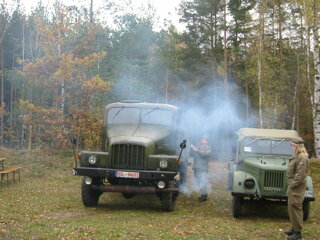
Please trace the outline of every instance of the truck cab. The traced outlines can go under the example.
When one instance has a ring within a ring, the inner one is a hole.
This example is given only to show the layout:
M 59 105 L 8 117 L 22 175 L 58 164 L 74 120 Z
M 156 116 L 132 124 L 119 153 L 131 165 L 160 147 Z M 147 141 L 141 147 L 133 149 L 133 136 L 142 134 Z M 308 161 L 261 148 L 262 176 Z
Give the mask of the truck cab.
M 80 154 L 80 166 L 74 168 L 75 175 L 83 176 L 82 185 L 82 201 L 85 206 L 97 206 L 100 195 L 105 192 L 120 192 L 126 198 L 130 198 L 139 193 L 147 193 L 156 194 L 161 200 L 163 210 L 170 211 L 174 210 L 175 201 L 178 194 L 178 182 L 175 180 L 179 170 L 179 138 L 178 125 L 180 113 L 180 109 L 174 105 L 164 104 L 148 103 L 136 101 L 124 101 L 110 104 L 105 107 L 104 116 L 104 123 L 102 131 L 102 147 L 101 152 L 83 151 Z

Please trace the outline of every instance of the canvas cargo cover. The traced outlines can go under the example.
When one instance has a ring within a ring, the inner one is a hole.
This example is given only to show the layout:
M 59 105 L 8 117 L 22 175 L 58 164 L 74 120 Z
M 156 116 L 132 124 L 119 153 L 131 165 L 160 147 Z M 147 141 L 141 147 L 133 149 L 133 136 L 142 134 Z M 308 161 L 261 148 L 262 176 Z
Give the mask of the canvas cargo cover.
M 239 129 L 239 138 L 240 140 L 246 137 L 254 137 L 263 138 L 282 139 L 292 139 L 299 136 L 297 132 L 294 130 L 271 129 L 269 129 L 249 128 L 243 128 Z

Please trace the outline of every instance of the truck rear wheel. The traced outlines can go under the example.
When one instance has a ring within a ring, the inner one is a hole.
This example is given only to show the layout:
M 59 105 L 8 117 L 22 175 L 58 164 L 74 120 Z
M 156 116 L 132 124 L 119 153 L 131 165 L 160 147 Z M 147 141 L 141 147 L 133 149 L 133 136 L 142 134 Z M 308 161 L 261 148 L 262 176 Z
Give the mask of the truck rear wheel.
M 303 211 L 303 220 L 306 221 L 308 219 L 309 215 L 310 205 L 310 201 L 304 200 L 302 207 Z
M 233 205 L 233 217 L 235 218 L 239 218 L 241 214 L 241 209 L 242 201 L 243 201 L 241 197 L 239 196 L 233 196 L 232 207 Z
M 83 203 L 85 207 L 90 207 L 97 206 L 99 198 L 102 193 L 102 192 L 99 191 L 91 188 L 91 186 L 86 184 L 85 181 L 85 177 L 83 177 L 82 180 L 81 194 Z M 101 183 L 100 179 L 94 178 L 92 182 L 92 184 L 94 184 L 98 185 Z

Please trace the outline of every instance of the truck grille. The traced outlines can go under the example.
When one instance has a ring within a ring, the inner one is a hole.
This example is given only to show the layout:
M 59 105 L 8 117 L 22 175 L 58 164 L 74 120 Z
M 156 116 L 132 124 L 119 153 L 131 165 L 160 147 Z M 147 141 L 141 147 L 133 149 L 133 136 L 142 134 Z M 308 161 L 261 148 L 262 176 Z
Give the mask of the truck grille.
M 129 169 L 143 169 L 144 165 L 145 157 L 145 148 L 142 146 L 126 144 L 117 144 L 119 145 L 114 145 L 112 146 L 112 150 L 111 157 L 112 167 L 116 168 Z
M 264 191 L 271 192 L 282 192 L 283 190 L 284 184 L 285 172 L 283 171 L 265 171 L 264 174 L 264 185 L 263 187 Z

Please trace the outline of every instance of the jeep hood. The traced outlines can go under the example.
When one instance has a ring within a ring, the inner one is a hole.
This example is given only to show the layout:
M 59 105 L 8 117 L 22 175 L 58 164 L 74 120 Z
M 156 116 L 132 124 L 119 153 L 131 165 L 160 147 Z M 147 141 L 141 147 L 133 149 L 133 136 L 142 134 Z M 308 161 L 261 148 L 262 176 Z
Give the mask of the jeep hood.
M 288 163 L 289 162 L 288 158 L 282 157 L 283 158 L 274 157 L 270 156 L 272 157 L 249 157 L 244 159 L 243 162 L 245 164 L 259 169 L 268 170 L 277 170 L 284 171 L 287 169 Z
M 107 135 L 111 144 L 131 143 L 138 144 L 146 146 L 152 143 L 158 142 L 158 141 L 163 139 L 168 136 L 171 132 L 169 128 L 164 127 L 144 125 L 122 125 L 120 126 L 109 126 L 107 129 Z

